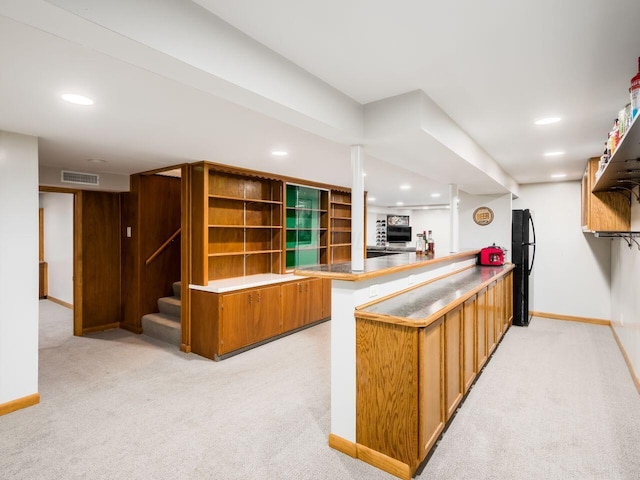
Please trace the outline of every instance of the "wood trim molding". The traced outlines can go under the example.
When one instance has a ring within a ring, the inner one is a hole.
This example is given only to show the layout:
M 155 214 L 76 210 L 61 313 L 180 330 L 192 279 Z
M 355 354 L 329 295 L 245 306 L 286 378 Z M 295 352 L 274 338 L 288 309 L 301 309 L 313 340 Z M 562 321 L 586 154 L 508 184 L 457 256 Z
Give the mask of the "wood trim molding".
M 62 306 L 70 309 L 73 310 L 73 304 L 69 303 L 66 302 L 56 298 L 49 295 L 48 297 L 47 295 L 47 299 L 53 302 Z
M 357 458 L 357 445 L 354 443 L 341 437 L 331 433 L 328 440 L 328 445 L 332 448 L 341 452 L 353 458 Z
M 0 405 L 0 416 L 22 409 L 38 404 L 40 401 L 40 393 L 35 393 L 30 395 L 23 397 L 1 404 Z
M 191 347 L 190 345 L 186 345 L 183 343 L 181 343 L 179 348 L 180 348 L 181 351 L 185 353 L 190 353 L 192 352 Z
M 114 323 L 96 326 L 87 328 L 83 328 L 82 333 L 83 335 L 93 333 L 100 332 L 106 330 L 117 328 L 119 328 L 121 324 L 120 322 L 114 322 Z
M 357 444 L 357 458 L 367 463 L 391 474 L 403 480 L 411 480 L 413 474 L 413 470 L 409 465 L 362 445 Z
M 621 352 L 627 366 L 632 379 L 637 390 L 640 395 L 640 379 L 635 372 L 633 365 L 613 325 L 610 325 L 611 330 L 615 340 Z
M 600 325 L 608 326 L 612 325 L 611 324 L 610 320 L 591 318 L 550 313 L 531 311 L 529 313 L 534 316 L 538 317 L 551 319 L 577 322 Z
M 130 323 L 121 322 L 119 326 L 123 329 L 131 332 L 137 334 L 142 334 L 143 332 L 142 328 L 134 325 L 128 324 Z

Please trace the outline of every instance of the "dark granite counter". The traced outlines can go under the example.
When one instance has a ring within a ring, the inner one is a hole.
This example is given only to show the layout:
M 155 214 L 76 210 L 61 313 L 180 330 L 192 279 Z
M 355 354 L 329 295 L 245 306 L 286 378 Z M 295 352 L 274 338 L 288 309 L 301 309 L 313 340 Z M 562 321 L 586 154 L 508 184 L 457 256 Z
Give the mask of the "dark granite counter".
M 356 317 L 408 326 L 425 327 L 466 300 L 493 281 L 514 269 L 514 264 L 507 264 L 502 266 L 474 266 L 448 276 L 430 282 L 424 285 L 367 306 L 360 307 L 356 312 Z
M 423 267 L 430 264 L 435 264 L 448 261 L 466 260 L 474 257 L 478 254 L 479 250 L 474 250 L 451 254 L 437 254 L 433 256 L 419 256 L 414 253 L 403 253 L 366 259 L 364 262 L 364 271 L 353 271 L 351 262 L 342 263 L 330 265 L 324 265 L 295 270 L 294 275 L 321 277 L 340 280 L 357 281 L 378 277 L 407 270 Z

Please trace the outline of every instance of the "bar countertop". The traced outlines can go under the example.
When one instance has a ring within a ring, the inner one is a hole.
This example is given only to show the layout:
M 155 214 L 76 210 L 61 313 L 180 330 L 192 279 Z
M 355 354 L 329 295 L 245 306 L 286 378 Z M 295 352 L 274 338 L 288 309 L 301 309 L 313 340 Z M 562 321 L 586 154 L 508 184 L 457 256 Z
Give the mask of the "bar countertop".
M 480 250 L 471 250 L 457 253 L 429 256 L 423 255 L 419 256 L 412 252 L 366 259 L 363 271 L 353 271 L 351 262 L 302 268 L 294 271 L 294 275 L 320 277 L 339 280 L 354 281 L 359 281 L 422 267 L 431 264 L 435 264 L 447 261 L 469 259 L 476 256 Z
M 425 327 L 465 301 L 493 281 L 509 272 L 516 267 L 512 264 L 506 264 L 501 266 L 473 266 L 442 278 L 433 280 L 426 284 L 357 309 L 355 317 L 399 325 L 415 327 Z

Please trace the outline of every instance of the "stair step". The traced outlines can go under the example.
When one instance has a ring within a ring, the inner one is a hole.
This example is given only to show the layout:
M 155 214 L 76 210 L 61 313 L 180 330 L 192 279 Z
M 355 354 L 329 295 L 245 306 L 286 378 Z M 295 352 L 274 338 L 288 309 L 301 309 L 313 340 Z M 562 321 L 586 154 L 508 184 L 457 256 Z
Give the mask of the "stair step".
M 179 317 L 168 315 L 161 313 L 153 313 L 142 316 L 142 325 L 143 333 L 148 336 L 175 345 L 180 345 L 181 338 L 180 333 L 180 321 Z
M 165 297 L 158 299 L 158 306 L 160 313 L 162 313 L 180 318 L 181 316 L 181 299 L 174 297 Z
M 179 281 L 172 283 L 173 292 L 174 296 L 178 298 L 179 300 L 181 297 L 181 282 Z

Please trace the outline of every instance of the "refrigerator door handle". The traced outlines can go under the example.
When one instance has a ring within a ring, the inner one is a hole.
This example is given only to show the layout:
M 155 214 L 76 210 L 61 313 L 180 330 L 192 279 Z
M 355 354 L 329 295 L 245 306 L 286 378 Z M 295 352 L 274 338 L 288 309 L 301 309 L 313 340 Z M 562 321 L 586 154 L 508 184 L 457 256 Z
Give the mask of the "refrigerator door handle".
M 536 247 L 536 238 L 535 227 L 533 221 L 533 220 L 530 215 L 529 218 L 533 234 L 533 241 L 531 244 L 533 247 L 533 253 L 532 257 L 531 264 L 528 270 L 528 275 L 530 275 L 535 261 Z

